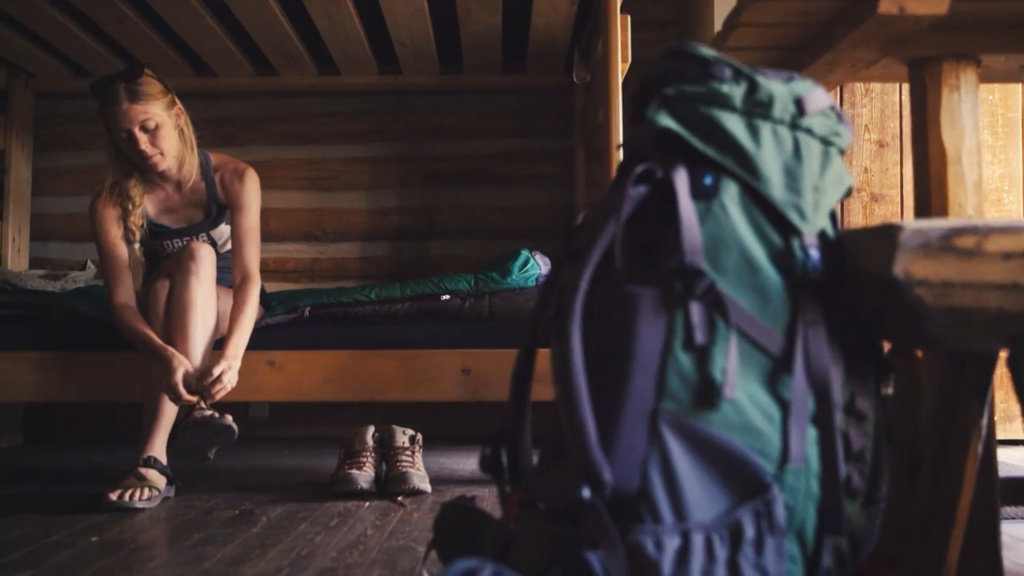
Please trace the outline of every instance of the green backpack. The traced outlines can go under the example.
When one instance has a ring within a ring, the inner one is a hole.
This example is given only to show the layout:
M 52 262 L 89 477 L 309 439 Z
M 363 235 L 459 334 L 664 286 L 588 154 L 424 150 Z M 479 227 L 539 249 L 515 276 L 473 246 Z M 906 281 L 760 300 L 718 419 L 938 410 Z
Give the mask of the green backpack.
M 484 450 L 480 466 L 495 478 L 504 511 L 500 522 L 460 500 L 444 506 L 435 520 L 434 547 L 450 574 L 496 573 L 496 566 L 522 574 L 794 574 L 849 573 L 871 547 L 881 510 L 884 483 L 883 390 L 889 375 L 881 344 L 844 307 L 837 219 L 838 204 L 851 192 L 851 178 L 842 158 L 853 137 L 849 123 L 822 86 L 797 74 L 746 67 L 702 45 L 684 43 L 667 51 L 638 87 L 628 110 L 639 129 L 630 135 L 609 196 L 581 221 L 544 284 L 530 335 L 518 355 L 510 391 L 508 420 Z M 529 400 L 536 348 L 550 346 L 558 412 L 558 428 L 544 439 L 535 462 L 529 422 Z

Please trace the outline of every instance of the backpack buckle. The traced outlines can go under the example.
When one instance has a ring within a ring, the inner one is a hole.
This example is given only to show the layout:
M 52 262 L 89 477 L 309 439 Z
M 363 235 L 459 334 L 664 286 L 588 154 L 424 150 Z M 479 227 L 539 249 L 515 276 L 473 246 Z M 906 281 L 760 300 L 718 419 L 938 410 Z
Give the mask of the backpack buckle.
M 802 243 L 803 261 L 803 271 L 805 276 L 811 279 L 820 279 L 823 275 L 824 269 L 824 265 L 821 248 L 819 244 L 816 236 L 805 236 Z

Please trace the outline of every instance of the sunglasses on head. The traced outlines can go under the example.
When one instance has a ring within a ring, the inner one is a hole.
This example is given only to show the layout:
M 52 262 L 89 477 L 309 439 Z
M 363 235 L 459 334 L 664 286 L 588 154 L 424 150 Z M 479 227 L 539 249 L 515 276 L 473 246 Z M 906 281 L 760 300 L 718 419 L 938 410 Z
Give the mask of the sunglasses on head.
M 131 65 L 117 72 L 99 77 L 90 84 L 90 92 L 95 99 L 100 100 L 114 85 L 131 83 L 135 82 L 142 78 L 147 72 L 165 88 L 168 92 L 173 93 L 173 91 L 160 76 L 150 69 L 143 63 Z

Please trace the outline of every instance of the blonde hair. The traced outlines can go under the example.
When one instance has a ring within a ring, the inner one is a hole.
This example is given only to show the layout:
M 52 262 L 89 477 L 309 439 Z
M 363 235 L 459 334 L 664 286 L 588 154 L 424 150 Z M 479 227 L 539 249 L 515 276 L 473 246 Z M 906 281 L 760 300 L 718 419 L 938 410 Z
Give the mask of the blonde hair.
M 108 155 L 106 180 L 100 196 L 120 207 L 124 239 L 130 246 L 130 263 L 136 288 L 141 283 L 142 262 L 140 243 L 146 231 L 144 212 L 144 189 L 142 167 L 136 163 L 122 150 L 109 126 L 109 121 L 113 119 L 124 105 L 138 105 L 155 107 L 168 113 L 180 106 L 183 113 L 178 129 L 178 134 L 181 145 L 181 171 L 186 187 L 191 185 L 199 175 L 198 144 L 194 128 L 189 115 L 171 87 L 152 70 L 144 66 L 135 66 L 95 80 L 90 89 L 97 104 L 97 114 L 106 126 Z

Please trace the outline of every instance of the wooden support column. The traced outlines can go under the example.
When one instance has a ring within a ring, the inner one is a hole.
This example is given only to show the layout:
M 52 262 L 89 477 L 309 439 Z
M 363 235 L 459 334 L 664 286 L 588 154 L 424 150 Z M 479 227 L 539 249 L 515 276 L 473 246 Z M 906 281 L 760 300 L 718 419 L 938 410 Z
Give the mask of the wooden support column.
M 4 149 L 5 161 L 3 224 L 0 233 L 0 267 L 11 270 L 27 270 L 29 263 L 29 230 L 32 175 L 34 97 L 25 74 L 17 70 L 9 70 L 7 75 L 8 101 L 6 116 L 5 143 Z
M 998 349 L 970 352 L 944 346 L 923 351 L 918 409 L 922 434 L 914 447 L 904 443 L 893 458 L 909 458 L 908 449 L 919 454 L 919 474 L 895 480 L 907 482 L 916 498 L 909 510 L 918 527 L 907 535 L 911 544 L 906 566 L 927 574 L 978 573 L 1001 574 L 1000 521 L 993 413 L 992 384 Z M 968 55 L 908 61 L 914 180 L 914 217 L 982 218 L 985 212 L 980 129 L 979 60 Z M 893 414 L 894 420 L 905 418 L 905 414 Z
M 710 44 L 715 34 L 716 29 L 715 6 L 715 0 L 676 0 L 676 17 L 679 40 L 687 40 Z
M 600 201 L 607 192 L 622 159 L 623 125 L 623 99 L 622 90 L 623 68 L 628 65 L 628 57 L 624 65 L 624 53 L 628 55 L 628 49 L 623 48 L 623 42 L 629 40 L 629 34 L 623 34 L 624 21 L 620 12 L 622 0 L 601 0 L 596 4 L 594 14 L 587 26 L 574 72 L 575 84 L 575 116 L 576 176 L 575 197 L 577 215 Z
M 984 191 L 982 185 L 981 139 L 980 134 L 979 59 L 965 57 L 917 60 L 908 63 L 911 107 L 911 122 L 915 197 L 915 217 L 982 217 L 984 213 Z
M 3 215 L 0 230 L 0 268 L 12 270 L 27 270 L 29 263 L 29 232 L 32 168 L 34 109 L 34 97 L 27 83 L 27 76 L 20 70 L 8 69 L 6 75 L 8 98 L 3 138 L 5 163 L 3 190 Z M 22 427 L 24 404 L 0 404 L 0 447 L 16 446 L 22 442 Z

